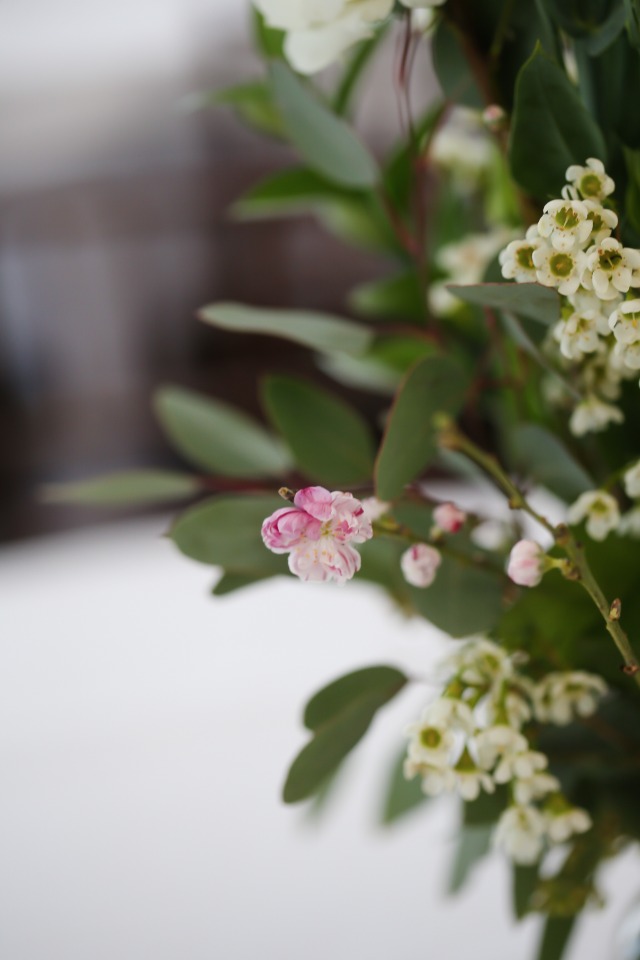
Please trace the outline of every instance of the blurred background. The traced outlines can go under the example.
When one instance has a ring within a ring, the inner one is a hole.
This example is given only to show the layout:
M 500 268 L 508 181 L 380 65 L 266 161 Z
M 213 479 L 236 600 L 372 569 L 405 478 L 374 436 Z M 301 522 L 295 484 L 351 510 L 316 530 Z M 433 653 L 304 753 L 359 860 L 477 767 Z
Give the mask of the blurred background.
M 88 476 L 106 470 L 172 462 L 149 409 L 152 389 L 167 380 L 194 386 L 257 413 L 255 382 L 262 370 L 295 367 L 302 372 L 312 369 L 305 351 L 271 341 L 233 337 L 204 328 L 195 321 L 196 308 L 214 300 L 233 299 L 265 305 L 300 305 L 343 311 L 344 294 L 354 283 L 380 275 L 383 266 L 373 253 L 349 247 L 330 237 L 309 218 L 238 224 L 227 214 L 229 204 L 260 177 L 283 166 L 289 157 L 282 145 L 246 130 L 226 108 L 201 105 L 208 93 L 259 76 L 263 69 L 251 49 L 249 0 L 111 0 L 3 0 L 0 42 L 0 115 L 3 161 L 0 167 L 0 540 L 12 540 L 103 519 L 105 514 L 37 503 L 37 485 Z M 374 147 L 398 136 L 397 112 L 391 81 L 394 40 L 390 37 L 384 57 L 363 99 L 359 124 Z M 419 63 L 415 74 L 419 100 L 429 95 L 429 64 Z

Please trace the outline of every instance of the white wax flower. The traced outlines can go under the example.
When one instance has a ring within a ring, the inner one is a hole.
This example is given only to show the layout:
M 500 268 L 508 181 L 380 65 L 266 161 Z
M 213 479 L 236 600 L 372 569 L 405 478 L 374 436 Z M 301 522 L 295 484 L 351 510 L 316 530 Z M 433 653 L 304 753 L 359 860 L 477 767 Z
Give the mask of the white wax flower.
M 623 480 L 625 491 L 631 499 L 640 497 L 640 460 L 639 460 L 626 470 L 623 475 Z
M 544 810 L 547 814 L 547 832 L 552 843 L 560 844 L 564 842 L 574 835 L 584 833 L 592 827 L 592 819 L 584 809 L 568 806 L 556 812 L 552 810 Z
M 472 732 L 475 725 L 472 711 L 468 705 L 458 698 L 445 696 L 436 700 L 426 707 L 422 716 L 422 722 L 448 729 L 458 730 L 468 734 Z
M 613 237 L 608 237 L 586 251 L 586 268 L 582 277 L 582 282 L 585 287 L 594 291 L 601 300 L 610 300 L 616 298 L 619 293 L 626 293 L 631 287 L 640 285 L 640 251 L 624 246 Z
M 462 186 L 475 187 L 488 171 L 495 157 L 496 147 L 483 125 L 479 114 L 475 111 L 458 107 L 452 111 L 445 125 L 439 128 L 433 138 L 430 153 L 431 160 L 439 167 L 451 173 Z
M 424 764 L 418 763 L 408 758 L 404 761 L 403 772 L 406 779 L 412 779 L 417 775 L 421 777 L 421 789 L 427 796 L 437 796 L 444 792 L 453 790 L 456 785 L 456 776 L 451 767 Z
M 514 756 L 523 752 L 528 748 L 528 742 L 524 736 L 508 724 L 497 724 L 476 732 L 473 739 L 474 748 L 477 756 L 479 765 L 488 770 L 492 769 L 499 758 Z
M 502 813 L 493 836 L 493 846 L 503 849 L 514 862 L 524 865 L 531 865 L 537 861 L 542 851 L 547 827 L 547 821 L 543 814 L 536 808 L 530 805 L 515 805 L 509 807 Z
M 533 250 L 532 257 L 536 270 L 536 280 L 543 285 L 557 288 L 559 293 L 563 295 L 574 294 L 578 289 L 587 264 L 586 255 L 583 250 L 570 250 L 566 252 L 561 252 L 546 244 Z
M 618 223 L 618 217 L 615 212 L 602 206 L 598 201 L 587 199 L 583 202 L 587 210 L 587 219 L 591 222 L 592 226 L 591 232 L 588 239 L 590 244 L 597 244 L 607 237 L 609 237 L 616 228 Z
M 616 309 L 611 312 L 608 323 L 609 328 L 612 330 L 615 338 L 619 343 L 628 344 L 632 344 L 640 341 L 640 299 L 634 299 L 621 302 Z
M 584 199 L 602 200 L 613 192 L 615 188 L 615 184 L 612 178 L 607 175 L 602 161 L 595 158 L 588 158 L 585 166 L 571 165 L 566 172 L 566 180 L 573 185 Z
M 599 349 L 601 342 L 598 331 L 598 319 L 601 313 L 593 311 L 586 311 L 582 313 L 574 312 L 565 320 L 561 320 L 554 329 L 554 338 L 559 341 L 560 351 L 568 360 L 580 361 L 584 355 L 595 352 Z
M 607 685 L 599 676 L 583 671 L 555 671 L 548 674 L 534 686 L 533 699 L 535 716 L 539 722 L 566 725 L 578 716 L 584 717 L 589 716 L 597 710 L 600 701 L 607 691 Z
M 491 777 L 484 771 L 472 765 L 467 766 L 459 764 L 454 771 L 456 779 L 456 784 L 459 794 L 465 801 L 470 802 L 476 800 L 482 791 L 489 793 L 495 793 L 495 784 Z
M 589 210 L 582 201 L 576 201 L 557 199 L 548 202 L 543 209 L 543 215 L 538 222 L 538 231 L 541 237 L 548 239 L 554 250 L 563 253 L 568 253 L 582 248 L 589 238 L 592 228 L 592 223 L 588 218 Z
M 584 492 L 570 507 L 567 514 L 568 522 L 574 525 L 586 519 L 586 530 L 589 536 L 596 541 L 602 541 L 618 526 L 620 515 L 618 504 L 614 497 L 602 490 Z
M 446 766 L 449 762 L 452 751 L 456 744 L 455 734 L 444 726 L 423 720 L 424 721 L 408 726 L 407 731 L 410 737 L 407 752 L 409 759 L 415 763 L 439 766 Z
M 499 253 L 499 261 L 503 277 L 507 279 L 513 279 L 520 283 L 532 283 L 537 281 L 536 267 L 533 261 L 533 252 L 540 247 L 548 247 L 547 241 L 538 234 L 537 225 L 533 225 L 527 231 L 525 238 L 513 240 Z
M 640 539 L 640 506 L 636 506 L 622 516 L 617 529 L 618 534 L 622 536 L 627 536 L 636 539 Z
M 441 555 L 435 548 L 423 543 L 419 543 L 414 545 L 402 554 L 400 561 L 401 569 L 405 580 L 413 586 L 420 588 L 427 588 L 434 582 L 438 568 L 441 562 Z
M 528 804 L 560 789 L 560 781 L 554 776 L 545 772 L 536 772 L 527 777 L 515 779 L 513 783 L 513 793 L 516 804 Z
M 496 783 L 506 783 L 516 778 L 523 779 L 530 779 L 548 766 L 548 759 L 542 752 L 526 750 L 520 753 L 509 753 L 502 756 L 493 774 Z
M 611 331 L 609 321 L 611 313 L 624 299 L 624 295 L 620 294 L 615 300 L 607 301 L 602 301 L 593 290 L 588 290 L 581 286 L 572 294 L 568 298 L 569 303 L 573 306 L 575 312 L 586 315 L 591 313 L 595 315 L 598 333 L 603 337 L 608 337 Z
M 610 424 L 623 422 L 624 416 L 621 410 L 612 404 L 603 401 L 592 394 L 578 404 L 572 414 L 569 425 L 571 432 L 576 436 L 582 436 L 590 432 L 596 432 L 606 429 Z
M 513 672 L 512 662 L 508 653 L 492 641 L 484 638 L 467 643 L 462 649 L 451 657 L 447 663 L 450 672 L 459 675 L 465 684 L 481 686 L 493 683 L 511 676 Z

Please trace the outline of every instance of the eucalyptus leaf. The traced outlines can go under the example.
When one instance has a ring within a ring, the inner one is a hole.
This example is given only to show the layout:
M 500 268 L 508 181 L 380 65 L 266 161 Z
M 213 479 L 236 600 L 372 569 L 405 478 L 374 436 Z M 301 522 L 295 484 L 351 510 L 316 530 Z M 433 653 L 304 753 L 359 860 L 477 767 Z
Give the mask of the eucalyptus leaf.
M 410 592 L 413 605 L 419 613 L 437 627 L 454 638 L 462 638 L 488 630 L 495 626 L 503 612 L 504 577 L 499 573 L 472 564 L 465 559 L 457 559 L 443 554 L 441 565 L 437 571 L 435 584 L 428 588 L 411 588 Z
M 571 936 L 576 920 L 575 916 L 565 917 L 556 917 L 552 916 L 547 918 L 544 925 L 543 932 L 535 960 L 562 960 L 567 945 Z
M 511 446 L 513 466 L 560 497 L 567 502 L 572 502 L 583 492 L 594 489 L 597 485 L 587 472 L 573 457 L 556 436 L 542 426 L 535 424 L 522 424 L 516 426 L 511 436 Z
M 344 120 L 336 115 L 282 62 L 273 62 L 270 68 L 270 77 L 275 99 L 280 109 L 284 125 L 290 139 L 307 165 L 332 181 L 346 186 L 365 189 L 375 186 L 379 178 L 377 164 L 368 150 Z
M 159 503 L 188 497 L 202 491 L 202 483 L 197 477 L 175 471 L 156 469 L 141 469 L 138 470 L 108 474 L 82 481 L 47 485 L 42 488 L 41 495 L 42 499 L 51 503 L 72 503 L 108 507 Z
M 335 681 L 312 698 L 305 712 L 305 724 L 314 731 L 314 737 L 297 756 L 290 769 L 284 786 L 283 799 L 288 803 L 295 803 L 307 798 L 315 793 L 367 731 L 378 709 L 395 696 L 406 684 L 406 677 L 394 668 L 378 667 L 361 670 Z
M 446 286 L 452 294 L 469 303 L 500 310 L 506 310 L 539 322 L 547 326 L 554 324 L 559 320 L 561 303 L 557 290 L 535 283 L 484 283 L 464 286 L 453 284 Z
M 250 126 L 264 133 L 279 137 L 284 136 L 284 129 L 281 117 L 278 109 L 274 103 L 272 94 L 269 88 L 262 82 L 253 82 L 232 87 L 216 92 L 211 96 L 205 97 L 205 103 L 210 102 L 215 106 L 229 106 L 245 122 Z
M 154 398 L 154 407 L 161 425 L 174 446 L 192 463 L 210 472 L 241 478 L 257 478 L 265 476 L 278 476 L 290 466 L 291 461 L 281 442 L 248 415 L 220 401 L 177 387 L 168 386 L 157 391 Z
M 461 829 L 456 852 L 449 881 L 449 893 L 454 894 L 459 892 L 467 881 L 473 869 L 478 863 L 483 858 L 489 853 L 490 849 L 493 826 L 489 825 L 480 825 L 476 826 L 468 826 Z
M 560 66 L 537 46 L 532 56 L 523 67 L 518 76 L 509 150 L 510 165 L 515 180 L 530 194 L 540 200 L 560 197 L 566 171 L 571 164 L 582 163 L 589 157 L 596 157 L 606 163 L 607 157 L 606 145 L 599 128 L 583 103 L 578 92 Z
M 379 498 L 383 500 L 393 500 L 400 496 L 406 484 L 415 479 L 433 459 L 437 451 L 436 436 L 432 420 L 439 411 L 454 415 L 461 408 L 467 383 L 465 373 L 454 360 L 441 356 L 427 356 L 413 367 L 403 382 L 391 411 L 376 463 L 376 487 Z
M 199 562 L 223 567 L 227 573 L 260 576 L 287 573 L 287 557 L 270 552 L 262 542 L 261 529 L 263 520 L 284 504 L 278 496 L 257 495 L 225 496 L 212 498 L 188 510 L 177 519 L 168 534 L 183 554 Z
M 513 898 L 514 912 L 517 919 L 521 919 L 531 911 L 531 898 L 538 884 L 538 865 L 528 866 L 514 863 L 512 868 L 513 884 Z
M 374 460 L 373 455 L 374 447 L 370 429 L 358 412 L 346 403 L 325 390 L 301 380 L 285 377 L 270 377 L 265 381 L 263 394 L 266 411 L 271 421 L 283 435 L 293 454 L 298 467 L 309 477 L 327 485 L 342 485 L 347 486 L 368 480 L 372 475 Z
M 404 818 L 411 812 L 423 807 L 430 799 L 422 789 L 420 776 L 407 779 L 404 774 L 404 767 L 407 754 L 406 745 L 394 761 L 389 777 L 382 807 L 381 820 L 383 825 L 388 826 Z
M 218 328 L 234 332 L 280 337 L 313 349 L 332 353 L 341 352 L 356 356 L 365 353 L 373 339 L 373 334 L 364 327 L 333 315 L 314 311 L 260 308 L 234 303 L 223 302 L 206 306 L 199 311 L 198 316 L 204 322 Z

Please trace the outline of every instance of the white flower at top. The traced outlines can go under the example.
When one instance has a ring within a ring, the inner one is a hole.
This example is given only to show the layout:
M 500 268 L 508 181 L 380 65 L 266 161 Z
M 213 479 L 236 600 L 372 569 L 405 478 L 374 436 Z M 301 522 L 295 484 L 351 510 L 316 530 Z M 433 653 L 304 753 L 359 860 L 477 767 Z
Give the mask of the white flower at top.
M 618 223 L 618 217 L 615 212 L 602 206 L 599 202 L 592 200 L 585 200 L 584 204 L 587 209 L 587 219 L 591 222 L 592 226 L 591 232 L 588 239 L 591 244 L 597 244 L 607 237 L 611 235 L 616 228 Z
M 514 862 L 524 865 L 530 865 L 537 861 L 543 849 L 545 835 L 547 831 L 547 822 L 545 817 L 536 807 L 529 805 L 515 805 L 507 808 L 500 817 L 493 838 L 494 846 L 503 849 Z
M 586 267 L 582 279 L 583 285 L 588 289 L 593 289 L 601 300 L 613 300 L 621 293 L 626 293 L 631 287 L 640 285 L 640 251 L 624 246 L 613 237 L 607 237 L 586 251 Z
M 622 423 L 624 419 L 622 411 L 617 407 L 600 399 L 595 394 L 590 394 L 576 406 L 571 416 L 569 426 L 574 436 L 582 436 L 590 432 L 602 431 L 612 423 Z
M 585 199 L 602 200 L 613 192 L 615 188 L 615 184 L 612 178 L 607 175 L 602 161 L 595 158 L 588 158 L 585 166 L 575 165 L 569 166 L 566 172 L 566 179 L 580 194 Z
M 587 241 L 592 231 L 592 222 L 588 218 L 589 210 L 582 201 L 574 200 L 557 199 L 548 202 L 543 209 L 543 215 L 538 222 L 538 234 L 550 242 L 554 250 L 564 253 L 568 253 L 582 248 Z
M 568 522 L 574 525 L 586 519 L 586 531 L 591 538 L 597 541 L 602 541 L 618 526 L 620 515 L 618 503 L 613 496 L 602 490 L 584 492 L 570 507 L 567 514 Z
M 571 836 L 588 831 L 592 826 L 592 819 L 586 811 L 578 807 L 574 807 L 561 795 L 552 796 L 543 809 L 547 819 L 547 831 L 550 841 L 557 844 L 566 842 Z
M 623 475 L 623 480 L 625 491 L 631 499 L 640 497 L 640 460 L 639 460 L 626 470 Z
M 508 724 L 497 724 L 476 732 L 473 741 L 475 750 L 479 765 L 488 770 L 493 768 L 498 758 L 515 756 L 526 751 L 528 747 L 528 742 L 524 736 Z
M 339 59 L 346 50 L 354 44 L 372 35 L 377 23 L 387 18 L 393 10 L 395 0 L 254 0 L 254 4 L 261 12 L 269 25 L 287 32 L 284 49 L 287 59 L 298 72 L 306 74 L 316 73 Z M 445 0 L 400 0 L 407 9 L 430 8 L 441 5 Z

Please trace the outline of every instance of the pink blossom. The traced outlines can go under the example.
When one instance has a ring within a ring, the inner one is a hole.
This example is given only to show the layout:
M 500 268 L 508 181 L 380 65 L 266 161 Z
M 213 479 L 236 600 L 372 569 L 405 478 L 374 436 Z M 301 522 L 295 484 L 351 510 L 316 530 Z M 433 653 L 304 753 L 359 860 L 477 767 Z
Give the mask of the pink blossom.
M 338 491 L 331 492 L 321 486 L 303 488 L 297 492 L 292 506 L 281 508 L 265 520 L 262 526 L 262 535 L 265 545 L 275 553 L 289 553 L 289 567 L 292 573 L 304 580 L 317 581 L 335 580 L 339 582 L 352 578 L 360 567 L 361 559 L 359 554 L 349 543 L 363 543 L 373 536 L 371 523 L 360 502 L 349 493 Z
M 437 570 L 441 562 L 441 556 L 438 550 L 424 543 L 414 545 L 404 552 L 400 561 L 402 572 L 408 583 L 416 587 L 425 588 L 431 585 L 435 578 Z
M 447 533 L 455 534 L 462 528 L 467 518 L 466 513 L 450 502 L 440 504 L 436 507 L 433 513 L 434 522 L 440 531 Z
M 533 587 L 539 584 L 545 571 L 544 566 L 545 553 L 538 543 L 530 540 L 520 540 L 511 550 L 507 568 L 507 573 L 511 580 L 521 586 Z

